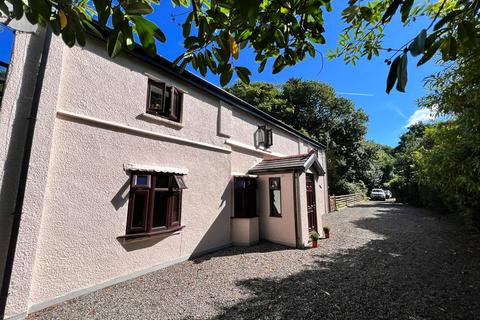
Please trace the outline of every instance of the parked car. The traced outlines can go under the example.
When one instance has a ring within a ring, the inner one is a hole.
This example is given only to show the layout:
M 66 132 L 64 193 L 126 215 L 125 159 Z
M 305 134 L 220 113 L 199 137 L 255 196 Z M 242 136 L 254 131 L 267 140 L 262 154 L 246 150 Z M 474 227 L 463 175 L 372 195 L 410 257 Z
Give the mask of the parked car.
M 370 196 L 370 199 L 373 200 L 381 200 L 385 201 L 386 199 L 386 195 L 384 190 L 380 189 L 372 189 Z
M 390 199 L 392 196 L 392 194 L 390 190 L 383 190 L 385 191 L 386 199 Z

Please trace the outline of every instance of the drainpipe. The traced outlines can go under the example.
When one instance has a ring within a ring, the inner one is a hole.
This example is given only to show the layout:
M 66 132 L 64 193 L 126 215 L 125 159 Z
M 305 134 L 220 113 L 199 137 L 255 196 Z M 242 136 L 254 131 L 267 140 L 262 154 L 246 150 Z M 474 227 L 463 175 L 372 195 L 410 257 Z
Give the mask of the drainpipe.
M 298 228 L 299 224 L 298 219 L 299 218 L 298 214 L 300 211 L 298 207 L 299 201 L 299 195 L 298 176 L 299 176 L 298 172 L 294 171 L 292 175 L 293 181 L 293 186 L 294 214 L 295 231 L 296 247 L 299 248 L 302 246 L 302 242 L 299 238 L 299 232 Z
M 12 227 L 6 261 L 0 296 L 0 319 L 4 318 L 9 288 L 14 260 L 23 207 L 27 178 L 35 128 L 39 105 L 40 96 L 42 91 L 46 65 L 48 58 L 52 36 L 51 28 L 48 28 L 45 33 L 43 48 L 35 85 L 29 117 L 28 118 L 27 133 L 23 150 L 23 156 L 18 189 L 17 194 Z

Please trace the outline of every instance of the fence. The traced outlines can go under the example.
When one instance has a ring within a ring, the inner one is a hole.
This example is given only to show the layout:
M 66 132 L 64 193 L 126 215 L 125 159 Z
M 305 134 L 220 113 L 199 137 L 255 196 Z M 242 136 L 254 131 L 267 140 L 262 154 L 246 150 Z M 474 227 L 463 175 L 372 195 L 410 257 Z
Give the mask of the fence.
M 358 194 L 353 194 L 334 196 L 336 195 L 329 196 L 329 210 L 330 212 L 335 211 L 337 211 L 342 208 L 355 205 L 355 204 L 364 200 L 364 195 L 360 193 L 356 193 Z

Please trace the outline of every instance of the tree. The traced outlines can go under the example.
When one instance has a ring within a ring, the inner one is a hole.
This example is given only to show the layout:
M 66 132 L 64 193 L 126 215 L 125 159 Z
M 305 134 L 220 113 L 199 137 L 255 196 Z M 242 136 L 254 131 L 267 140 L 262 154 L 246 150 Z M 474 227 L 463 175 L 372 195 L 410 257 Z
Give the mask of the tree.
M 327 166 L 329 174 L 329 189 L 331 193 L 339 194 L 361 192 L 366 192 L 366 184 L 372 184 L 361 180 L 362 176 L 358 172 L 363 155 L 363 142 L 367 129 L 366 125 L 368 118 L 362 109 L 356 109 L 352 101 L 336 95 L 334 89 L 326 84 L 315 81 L 306 81 L 293 78 L 281 85 L 277 86 L 267 83 L 257 83 L 249 84 L 237 83 L 228 90 L 248 102 L 275 116 L 285 123 L 313 138 L 324 143 L 328 148 L 327 161 Z
M 174 61 L 182 71 L 188 64 L 205 76 L 208 70 L 219 75 L 221 84 L 226 86 L 235 72 L 242 81 L 248 83 L 251 72 L 247 67 L 236 65 L 241 49 L 250 48 L 255 54 L 255 61 L 259 63 L 258 71 L 262 73 L 268 60 L 273 60 L 272 72 L 277 73 L 289 65 L 294 65 L 308 56 L 315 57 L 317 53 L 315 44 L 325 44 L 323 12 L 332 10 L 331 0 L 311 0 L 307 1 L 291 0 L 172 0 L 173 5 L 187 7 L 188 13 L 182 23 L 185 52 Z M 422 55 L 419 64 L 424 64 L 440 49 L 443 60 L 455 60 L 458 52 L 478 52 L 480 45 L 478 40 L 480 0 L 444 0 L 433 3 L 423 1 L 415 6 L 413 0 L 368 1 L 362 4 L 356 0 L 350 0 L 343 13 L 343 19 L 347 26 L 340 36 L 339 49 L 330 53 L 330 57 L 343 57 L 347 63 L 354 63 L 361 55 L 370 59 L 382 50 L 393 51 L 393 56 L 385 61 L 391 65 L 387 81 L 387 93 L 396 84 L 397 90 L 404 92 L 407 80 L 407 52 L 414 56 Z M 108 23 L 112 30 L 107 35 L 107 51 L 111 57 L 115 57 L 125 48 L 131 49 L 135 47 L 134 34 L 138 35 L 142 46 L 151 55 L 156 54 L 156 41 L 165 42 L 166 38 L 161 29 L 145 17 L 154 11 L 153 7 L 159 5 L 159 0 L 44 0 L 26 1 L 22 0 L 0 0 L 0 12 L 7 16 L 7 20 L 23 18 L 24 14 L 31 23 L 50 26 L 55 34 L 61 34 L 64 41 L 68 46 L 85 45 L 87 29 L 101 36 Z M 420 31 L 418 36 L 396 49 L 382 47 L 385 26 L 398 14 L 406 25 L 421 15 L 431 18 L 431 24 Z

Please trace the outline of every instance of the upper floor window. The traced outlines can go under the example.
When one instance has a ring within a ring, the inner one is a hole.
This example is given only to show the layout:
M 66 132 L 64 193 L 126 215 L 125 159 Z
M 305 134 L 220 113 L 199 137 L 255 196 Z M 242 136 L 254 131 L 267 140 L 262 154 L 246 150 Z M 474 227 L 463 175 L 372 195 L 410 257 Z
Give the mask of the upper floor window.
M 182 190 L 187 188 L 182 176 L 171 174 L 155 174 L 135 172 L 131 178 L 131 186 L 126 234 L 149 234 L 164 231 L 175 230 L 181 228 Z
M 183 104 L 183 92 L 179 89 L 173 86 L 168 86 L 164 83 L 155 81 L 150 79 L 148 83 L 147 113 L 163 117 L 173 121 L 180 122 Z
M 243 177 L 234 177 L 234 218 L 251 218 L 257 216 L 256 207 L 256 194 L 257 184 L 255 178 Z

